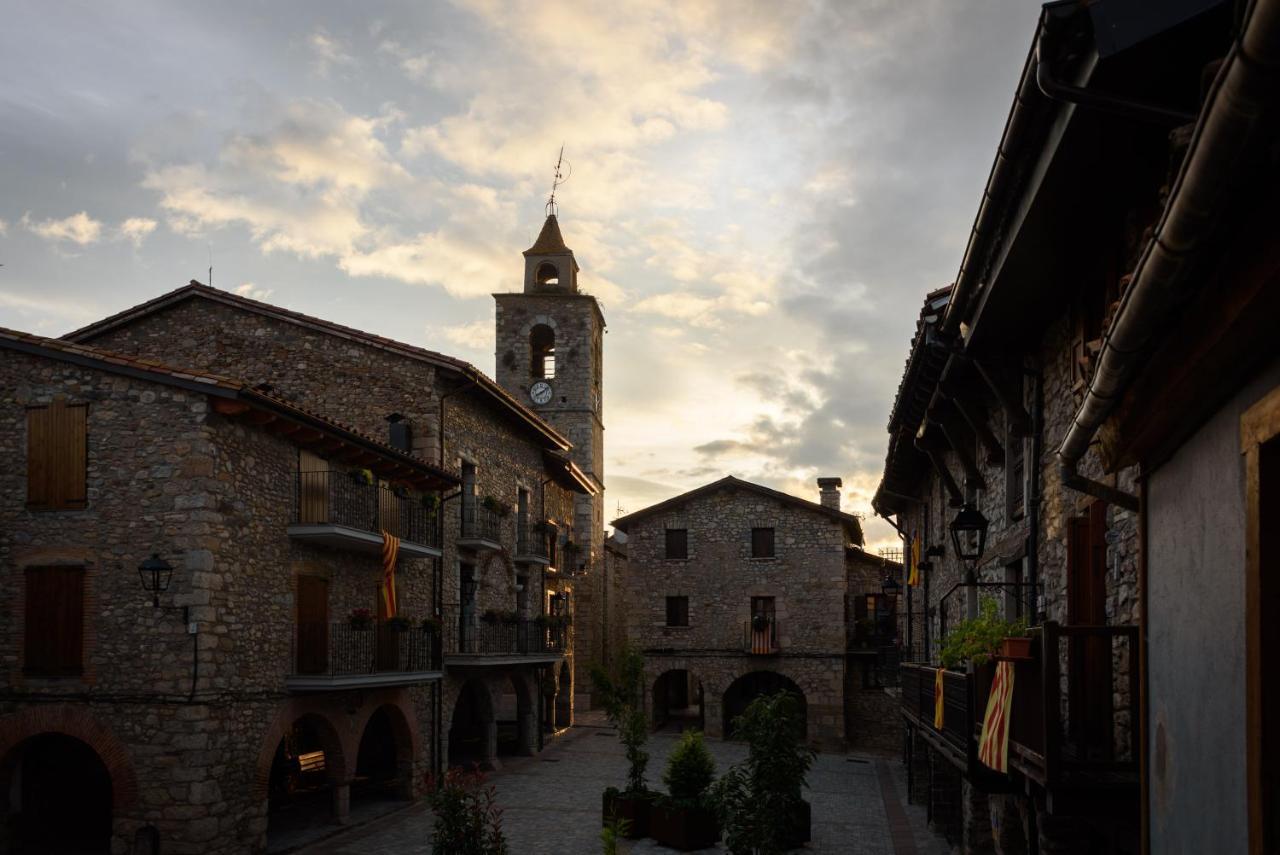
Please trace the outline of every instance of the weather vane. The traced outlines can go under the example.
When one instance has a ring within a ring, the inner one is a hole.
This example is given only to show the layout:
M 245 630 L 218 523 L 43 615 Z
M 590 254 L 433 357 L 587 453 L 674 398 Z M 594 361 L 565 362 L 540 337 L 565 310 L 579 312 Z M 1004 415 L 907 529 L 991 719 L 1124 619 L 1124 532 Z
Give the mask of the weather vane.
M 553 186 L 546 205 L 546 212 L 548 216 L 556 215 L 558 209 L 555 198 L 558 187 L 566 183 L 572 173 L 572 165 L 563 159 L 564 144 L 561 145 L 554 173 Z M 563 173 L 562 167 L 568 170 L 568 175 Z

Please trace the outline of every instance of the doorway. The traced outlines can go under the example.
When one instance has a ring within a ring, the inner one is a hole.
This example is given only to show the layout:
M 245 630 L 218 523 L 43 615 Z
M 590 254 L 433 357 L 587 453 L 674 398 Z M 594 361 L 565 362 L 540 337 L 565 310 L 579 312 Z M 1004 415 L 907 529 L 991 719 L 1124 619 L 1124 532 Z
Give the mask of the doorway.
M 1068 741 L 1080 759 L 1100 761 L 1110 759 L 1113 747 L 1113 673 L 1111 642 L 1109 637 L 1072 636 L 1068 646 L 1068 700 L 1071 713 L 1068 728 Z M 1068 586 L 1068 624 L 1078 626 L 1103 626 L 1107 624 L 1106 604 L 1107 600 L 1107 503 L 1095 500 L 1089 505 L 1087 515 L 1069 519 L 1067 568 Z

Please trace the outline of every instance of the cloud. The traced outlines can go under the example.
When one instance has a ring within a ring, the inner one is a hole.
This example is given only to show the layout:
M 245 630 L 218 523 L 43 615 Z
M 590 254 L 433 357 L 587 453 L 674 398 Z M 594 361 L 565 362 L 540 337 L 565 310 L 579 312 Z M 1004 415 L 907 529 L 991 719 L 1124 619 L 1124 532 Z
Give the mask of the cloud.
M 341 43 L 322 29 L 316 31 L 308 38 L 307 43 L 314 57 L 313 68 L 320 77 L 328 77 L 331 69 L 336 66 L 352 67 L 358 64 L 355 58 L 349 54 Z
M 102 315 L 101 309 L 92 303 L 81 299 L 46 296 L 33 296 L 0 289 L 0 317 L 9 314 L 21 319 L 24 327 L 34 323 L 34 328 L 43 330 L 51 327 L 85 323 Z M 11 322 L 4 321 L 0 326 L 17 326 Z
M 120 238 L 131 241 L 135 247 L 140 247 L 143 242 L 157 227 L 157 223 L 154 219 L 139 217 L 132 217 L 123 221 L 120 225 L 118 231 Z
M 241 296 L 260 301 L 267 301 L 272 295 L 275 289 L 264 288 L 260 288 L 253 282 L 245 281 L 234 289 L 234 293 Z
M 84 210 L 62 219 L 50 219 L 37 222 L 31 219 L 29 212 L 23 214 L 20 222 L 31 232 L 47 240 L 71 242 L 81 246 L 86 246 L 98 242 L 102 235 L 103 223 L 91 217 Z
M 7 236 L 8 230 L 8 223 L 4 220 L 0 218 L 0 237 L 3 237 Z

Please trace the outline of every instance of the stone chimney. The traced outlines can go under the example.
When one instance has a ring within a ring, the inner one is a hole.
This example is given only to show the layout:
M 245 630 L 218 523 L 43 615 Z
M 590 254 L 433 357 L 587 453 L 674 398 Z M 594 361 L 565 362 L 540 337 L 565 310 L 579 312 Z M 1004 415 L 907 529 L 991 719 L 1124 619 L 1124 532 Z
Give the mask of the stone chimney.
M 841 495 L 842 479 L 838 477 L 821 477 L 816 480 L 820 491 L 820 505 L 837 510 L 841 509 Z

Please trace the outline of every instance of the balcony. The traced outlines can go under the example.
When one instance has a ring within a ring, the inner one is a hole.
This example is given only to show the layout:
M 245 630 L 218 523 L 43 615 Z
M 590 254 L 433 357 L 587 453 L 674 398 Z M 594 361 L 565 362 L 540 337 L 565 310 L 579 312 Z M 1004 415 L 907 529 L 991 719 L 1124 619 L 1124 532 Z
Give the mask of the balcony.
M 977 741 L 974 728 L 973 679 L 970 674 L 926 665 L 903 664 L 900 669 L 900 699 L 902 714 L 909 724 L 915 727 L 934 748 L 944 754 L 955 765 L 963 770 L 973 771 L 977 764 Z M 944 725 L 941 730 L 934 729 L 935 711 L 935 682 L 938 670 L 943 670 Z
M 514 561 L 521 563 L 547 566 L 551 564 L 548 543 L 550 535 L 549 527 L 544 523 L 538 522 L 520 521 L 517 528 L 517 547 Z
M 374 622 L 359 628 L 345 621 L 302 623 L 295 625 L 291 654 L 293 672 L 286 679 L 287 689 L 298 692 L 411 685 L 439 680 L 442 676 L 439 639 L 436 631 L 415 626 L 402 629 L 386 623 Z
M 761 628 L 757 628 L 751 620 L 744 622 L 743 627 L 743 651 L 748 654 L 755 655 L 778 655 L 781 651 L 780 640 L 780 628 L 777 619 L 771 619 Z
M 375 554 L 380 552 L 383 542 L 381 531 L 385 530 L 400 539 L 399 556 L 413 558 L 439 557 L 435 505 L 424 495 L 402 494 L 343 472 L 307 472 L 296 475 L 292 520 L 288 527 L 288 536 L 298 541 Z
M 501 550 L 502 518 L 497 513 L 472 501 L 462 505 L 460 535 L 458 541 L 459 546 L 475 549 Z
M 555 662 L 572 649 L 572 626 L 559 623 L 557 619 L 546 616 L 538 618 L 514 618 L 507 616 L 485 619 L 468 609 L 451 607 L 444 611 L 444 650 L 445 664 L 450 667 L 487 667 L 504 665 Z

